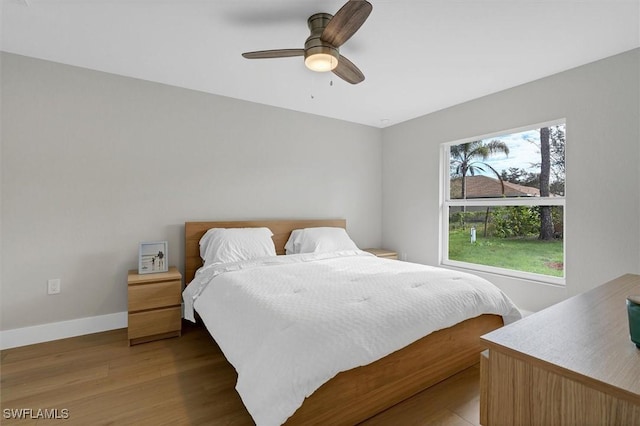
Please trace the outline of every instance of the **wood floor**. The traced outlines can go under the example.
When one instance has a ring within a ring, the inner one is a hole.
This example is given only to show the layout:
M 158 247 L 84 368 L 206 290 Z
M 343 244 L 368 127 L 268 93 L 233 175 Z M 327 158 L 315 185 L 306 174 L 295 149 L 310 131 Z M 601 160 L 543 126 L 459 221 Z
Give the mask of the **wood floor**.
M 1 351 L 1 378 L 0 395 L 3 425 L 33 424 L 114 425 L 254 425 L 234 388 L 237 375 L 204 328 L 185 323 L 184 336 L 128 347 L 126 329 L 117 330 Z M 384 425 L 479 425 L 479 369 L 476 365 L 365 422 L 365 426 Z M 69 417 L 65 420 L 42 420 L 45 414 L 37 409 L 47 409 L 50 416 Z M 15 410 L 34 418 L 20 419 L 9 418 Z

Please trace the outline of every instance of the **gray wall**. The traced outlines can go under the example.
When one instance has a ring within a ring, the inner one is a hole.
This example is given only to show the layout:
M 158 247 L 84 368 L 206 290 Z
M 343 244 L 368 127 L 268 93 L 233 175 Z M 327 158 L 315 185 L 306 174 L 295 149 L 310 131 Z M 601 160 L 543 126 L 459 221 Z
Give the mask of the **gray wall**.
M 169 263 L 183 268 L 183 222 L 188 220 L 221 219 L 346 217 L 350 233 L 360 246 L 384 246 L 406 253 L 410 261 L 439 264 L 439 223 L 440 151 L 441 143 L 560 118 L 567 119 L 567 288 L 487 275 L 525 309 L 536 310 L 627 272 L 640 273 L 640 50 L 636 50 L 406 122 L 383 130 L 9 54 L 2 53 L 0 177 L 1 286 L 0 331 L 126 311 L 126 270 L 136 268 L 138 241 L 169 240 Z M 62 294 L 46 296 L 46 279 L 62 278 Z
M 440 230 L 439 210 L 440 170 L 440 150 L 443 143 L 566 117 L 567 135 L 566 160 L 567 174 L 566 183 L 567 189 L 565 234 L 566 252 L 566 288 L 483 274 L 502 288 L 525 310 L 538 310 L 565 297 L 584 291 L 624 273 L 640 273 L 640 49 L 625 53 L 431 114 L 383 130 L 383 245 L 406 253 L 409 260 L 435 265 L 439 264 Z
M 379 129 L 79 68 L 2 53 L 2 171 L 1 216 L 3 268 L 1 274 L 1 330 L 127 311 L 126 270 L 136 268 L 139 241 L 169 240 L 169 263 L 183 269 L 183 223 L 190 220 L 285 218 L 347 218 L 348 231 L 359 246 L 378 246 L 381 241 L 381 133 Z M 46 295 L 47 278 L 62 278 L 62 294 Z

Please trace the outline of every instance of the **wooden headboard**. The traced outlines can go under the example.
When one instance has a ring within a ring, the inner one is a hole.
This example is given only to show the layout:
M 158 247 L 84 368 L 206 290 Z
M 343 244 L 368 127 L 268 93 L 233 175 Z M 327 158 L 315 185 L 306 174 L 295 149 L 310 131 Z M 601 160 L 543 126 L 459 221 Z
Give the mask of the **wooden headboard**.
M 191 282 L 198 268 L 202 267 L 202 261 L 199 250 L 199 242 L 206 231 L 212 228 L 266 227 L 268 227 L 274 234 L 272 238 L 274 242 L 277 255 L 285 254 L 284 247 L 292 231 L 296 229 L 315 227 L 337 227 L 346 228 L 346 219 L 309 219 L 307 220 L 261 220 L 239 221 L 219 221 L 197 222 L 185 222 L 185 283 L 187 284 Z

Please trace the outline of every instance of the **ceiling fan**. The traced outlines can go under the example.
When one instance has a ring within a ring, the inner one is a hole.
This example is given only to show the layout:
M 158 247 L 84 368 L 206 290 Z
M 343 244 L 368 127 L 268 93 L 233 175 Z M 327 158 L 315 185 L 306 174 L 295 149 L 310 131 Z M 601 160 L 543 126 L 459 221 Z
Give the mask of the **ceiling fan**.
M 334 15 L 323 13 L 316 13 L 308 18 L 308 26 L 311 32 L 306 41 L 303 49 L 281 49 L 246 52 L 241 55 L 248 59 L 263 59 L 304 56 L 306 65 L 309 69 L 320 72 L 331 71 L 342 79 L 352 84 L 358 84 L 365 79 L 364 75 L 350 60 L 339 54 L 339 49 L 365 22 L 372 10 L 372 6 L 367 0 L 350 0 Z

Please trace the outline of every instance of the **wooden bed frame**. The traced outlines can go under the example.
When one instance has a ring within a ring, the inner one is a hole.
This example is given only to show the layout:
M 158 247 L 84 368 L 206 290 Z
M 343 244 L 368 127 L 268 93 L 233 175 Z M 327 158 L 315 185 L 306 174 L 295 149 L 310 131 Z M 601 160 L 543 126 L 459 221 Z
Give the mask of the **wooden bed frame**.
M 479 362 L 479 353 L 486 348 L 480 343 L 480 336 L 504 325 L 502 318 L 496 315 L 482 315 L 446 329 L 435 332 L 371 364 L 340 373 L 323 385 L 305 400 L 303 404 L 287 421 L 286 425 L 310 424 L 354 425 Z M 342 219 L 323 220 L 271 220 L 204 222 L 185 222 L 185 282 L 189 283 L 202 263 L 199 253 L 199 240 L 209 228 L 255 227 L 268 226 L 274 234 L 273 238 L 277 254 L 284 254 L 284 246 L 292 230 L 301 228 L 327 226 L 346 228 L 346 221 Z

